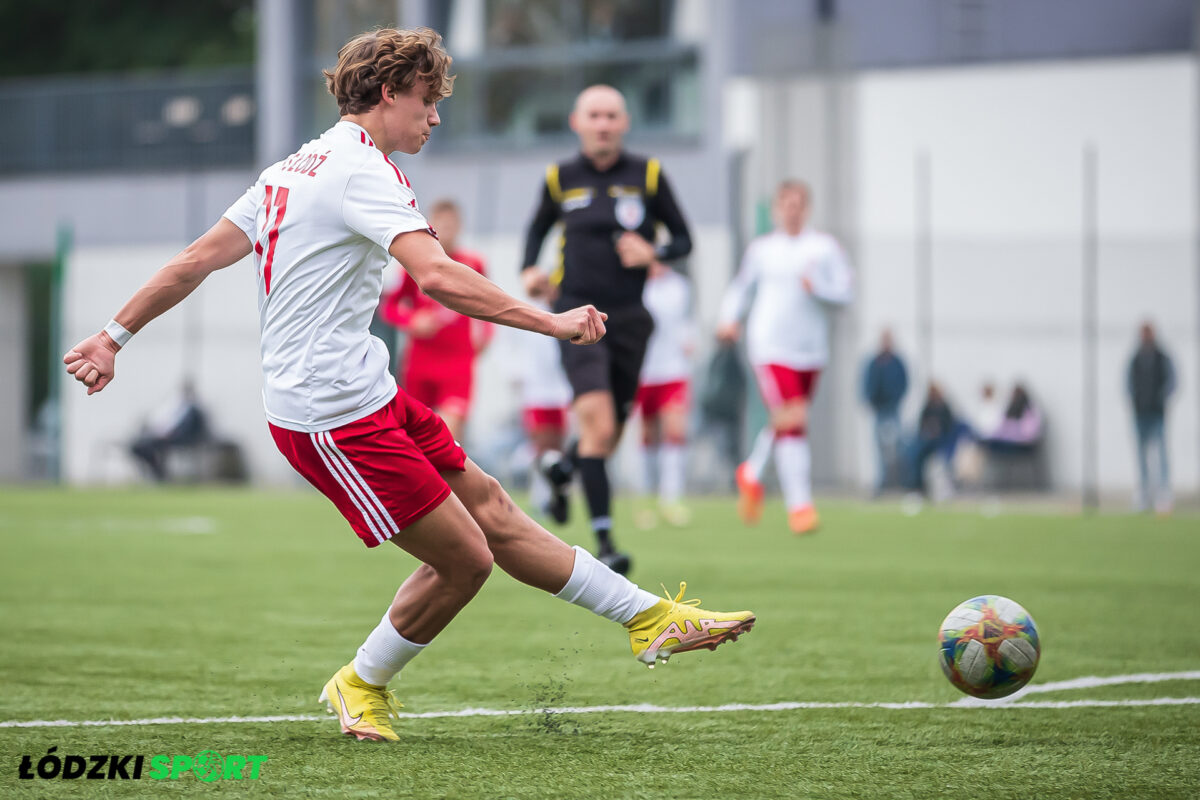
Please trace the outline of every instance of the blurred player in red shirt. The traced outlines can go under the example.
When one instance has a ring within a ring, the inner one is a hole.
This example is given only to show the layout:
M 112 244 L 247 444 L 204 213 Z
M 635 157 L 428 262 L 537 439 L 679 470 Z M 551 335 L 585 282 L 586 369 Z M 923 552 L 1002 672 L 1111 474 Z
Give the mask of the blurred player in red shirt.
M 461 440 L 471 401 L 474 358 L 485 350 L 493 332 L 491 324 L 470 318 L 450 310 L 423 293 L 409 274 L 402 270 L 402 279 L 380 304 L 382 319 L 408 333 L 408 341 L 399 375 L 401 383 L 407 393 L 434 410 L 446 423 L 455 439 Z M 486 276 L 485 264 L 481 256 L 458 246 L 458 236 L 461 229 L 461 216 L 457 203 L 444 198 L 431 206 L 430 221 L 448 256 Z

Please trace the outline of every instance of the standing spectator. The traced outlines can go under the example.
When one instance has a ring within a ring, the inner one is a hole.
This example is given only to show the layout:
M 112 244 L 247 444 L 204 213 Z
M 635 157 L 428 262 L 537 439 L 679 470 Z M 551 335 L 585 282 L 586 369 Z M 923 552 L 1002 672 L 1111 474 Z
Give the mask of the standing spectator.
M 408 341 L 400 374 L 401 382 L 407 393 L 432 409 L 445 421 L 455 439 L 461 441 L 471 402 L 475 358 L 486 348 L 492 334 L 491 325 L 450 310 L 423 293 L 410 274 L 402 270 L 400 283 L 380 304 L 381 314 L 385 321 L 408 333 Z M 461 227 L 461 213 L 452 200 L 444 199 L 433 203 L 429 222 L 436 232 L 446 253 L 451 259 L 469 266 L 482 275 L 486 275 L 484 260 L 479 254 L 459 248 L 458 238 Z
M 1158 513 L 1165 514 L 1171 512 L 1172 502 L 1165 434 L 1165 413 L 1167 400 L 1174 390 L 1176 384 L 1174 367 L 1171 359 L 1158 345 L 1154 328 L 1150 322 L 1144 322 L 1140 330 L 1140 342 L 1128 366 L 1127 385 L 1134 415 L 1137 444 L 1140 487 L 1135 508 L 1144 511 L 1153 506 Z M 1150 479 L 1149 451 L 1152 446 L 1157 448 L 1159 458 L 1155 482 Z
M 874 434 L 878 464 L 877 478 L 874 489 L 875 496 L 880 495 L 889 483 L 889 475 L 894 475 L 899 469 L 899 448 L 901 433 L 899 409 L 908 387 L 908 378 L 904 361 L 894 352 L 892 332 L 886 329 L 881 334 L 879 351 L 869 362 L 864 375 L 862 394 L 874 413 Z
M 630 568 L 629 556 L 616 550 L 611 534 L 611 489 L 606 462 L 615 450 L 632 407 L 653 322 L 642 301 L 648 271 L 654 264 L 674 262 L 691 253 L 691 235 L 658 159 L 631 154 L 622 147 L 630 122 L 623 95 L 611 86 L 595 85 L 581 92 L 568 119 L 581 144 L 578 156 L 547 167 L 538 207 L 527 231 L 522 281 L 530 297 L 545 293 L 552 283 L 559 289 L 554 309 L 566 309 L 577 303 L 592 304 L 608 314 L 608 334 L 594 347 L 560 348 L 562 363 L 574 394 L 572 407 L 581 433 L 576 447 L 556 462 L 547 464 L 547 472 L 558 492 L 565 492 L 573 474 L 579 472 L 601 561 L 622 575 Z M 547 275 L 536 264 L 544 239 L 556 222 L 562 224 L 559 264 L 553 275 Z M 661 226 L 670 234 L 665 244 L 657 244 Z
M 787 179 L 778 186 L 774 202 L 775 230 L 752 241 L 722 302 L 717 338 L 730 343 L 741 337 L 741 318 L 746 317 L 747 352 L 770 416 L 768 425 L 759 433 L 749 457 L 738 468 L 739 512 L 745 522 L 755 523 L 761 515 L 764 493 L 761 476 L 774 447 L 776 469 L 784 496 L 789 528 L 798 535 L 813 532 L 820 524 L 811 495 L 811 453 L 807 437 L 808 410 L 821 370 L 829 360 L 829 329 L 833 312 L 853 298 L 853 275 L 841 247 L 833 237 L 808 225 L 812 194 L 806 183 Z

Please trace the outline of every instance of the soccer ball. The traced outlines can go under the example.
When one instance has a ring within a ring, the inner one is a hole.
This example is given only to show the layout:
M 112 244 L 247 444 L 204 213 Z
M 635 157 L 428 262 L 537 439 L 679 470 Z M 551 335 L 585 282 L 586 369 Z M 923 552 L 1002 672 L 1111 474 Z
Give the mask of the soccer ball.
M 939 662 L 944 673 L 953 685 L 969 695 L 989 699 L 1007 696 L 1024 686 L 1033 676 L 1040 659 L 1040 644 L 1036 625 L 1027 611 L 1014 601 L 998 595 L 984 595 L 965 601 L 952 610 L 942 623 L 939 633 Z

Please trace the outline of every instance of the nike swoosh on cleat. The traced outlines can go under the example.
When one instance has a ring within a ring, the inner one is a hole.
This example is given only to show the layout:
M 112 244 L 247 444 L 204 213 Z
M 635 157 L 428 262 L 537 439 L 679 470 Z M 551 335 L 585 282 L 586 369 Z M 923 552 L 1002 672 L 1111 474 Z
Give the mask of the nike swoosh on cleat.
M 360 723 L 363 715 L 361 713 L 356 717 L 352 718 L 343 697 L 339 687 L 335 686 L 341 707 L 344 722 L 348 728 Z
M 634 641 L 638 642 L 639 643 L 644 643 L 649 641 L 649 637 L 635 637 Z

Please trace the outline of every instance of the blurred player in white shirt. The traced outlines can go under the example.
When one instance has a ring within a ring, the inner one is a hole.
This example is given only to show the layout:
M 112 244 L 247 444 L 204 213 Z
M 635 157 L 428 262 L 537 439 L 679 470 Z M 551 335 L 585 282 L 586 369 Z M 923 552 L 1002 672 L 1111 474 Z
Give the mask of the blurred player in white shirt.
M 320 697 L 337 714 L 343 733 L 362 739 L 399 740 L 390 722 L 398 705 L 385 685 L 440 632 L 477 593 L 496 563 L 516 579 L 626 626 L 634 655 L 645 663 L 734 638 L 753 624 L 752 613 L 710 613 L 645 592 L 579 548 L 570 548 L 520 511 L 500 485 L 469 459 L 434 412 L 396 388 L 386 347 L 368 331 L 379 301 L 384 267 L 393 256 L 429 296 L 460 314 L 588 345 L 605 335 L 604 314 L 587 305 L 552 314 L 511 297 L 474 270 L 449 258 L 419 211 L 410 182 L 386 155 L 391 152 L 418 153 L 440 121 L 436 104 L 451 93 L 450 59 L 434 31 L 382 29 L 359 35 L 340 50 L 336 70 L 324 74 L 341 112 L 341 121 L 288 158 L 270 167 L 212 228 L 156 272 L 100 332 L 80 342 L 63 357 L 68 372 L 95 394 L 113 380 L 116 354 L 138 330 L 188 296 L 211 273 L 255 254 L 266 414 L 275 443 L 294 468 L 333 502 L 368 548 L 390 540 L 422 562 L 398 589 L 392 604 L 351 661 L 329 678 Z M 331 577 L 336 592 L 368 590 L 356 573 Z
M 535 455 L 530 475 L 530 500 L 532 505 L 560 524 L 568 522 L 568 495 L 564 492 L 555 492 L 540 465 L 546 453 L 559 454 L 563 449 L 568 428 L 568 412 L 574 395 L 562 367 L 560 350 L 556 340 L 549 337 L 522 334 L 519 369 L 520 391 L 523 427 L 533 446 Z M 535 306 L 549 311 L 547 300 L 534 298 L 530 301 Z
M 683 526 L 689 522 L 690 514 L 682 502 L 686 478 L 686 451 L 691 367 L 690 358 L 694 348 L 694 328 L 691 318 L 691 294 L 689 282 L 685 277 L 664 264 L 651 265 L 642 300 L 654 321 L 654 331 L 649 340 L 635 400 L 635 409 L 641 413 L 643 436 L 643 489 L 647 495 L 658 489 L 658 512 L 670 525 Z M 657 524 L 654 509 L 640 509 L 637 521 L 640 527 L 649 528 Z
M 735 342 L 741 334 L 740 320 L 746 319 L 747 352 L 770 416 L 768 426 L 759 433 L 748 459 L 738 467 L 739 510 L 744 520 L 753 523 L 760 519 L 763 501 L 762 473 L 773 449 L 791 531 L 800 534 L 816 531 L 819 521 L 811 494 L 811 456 L 807 438 L 808 410 L 822 369 L 828 362 L 831 313 L 853 299 L 853 275 L 840 245 L 829 235 L 808 226 L 812 192 L 805 183 L 789 180 L 779 184 L 774 201 L 775 230 L 750 242 L 740 268 L 723 300 L 717 334 L 722 341 Z

